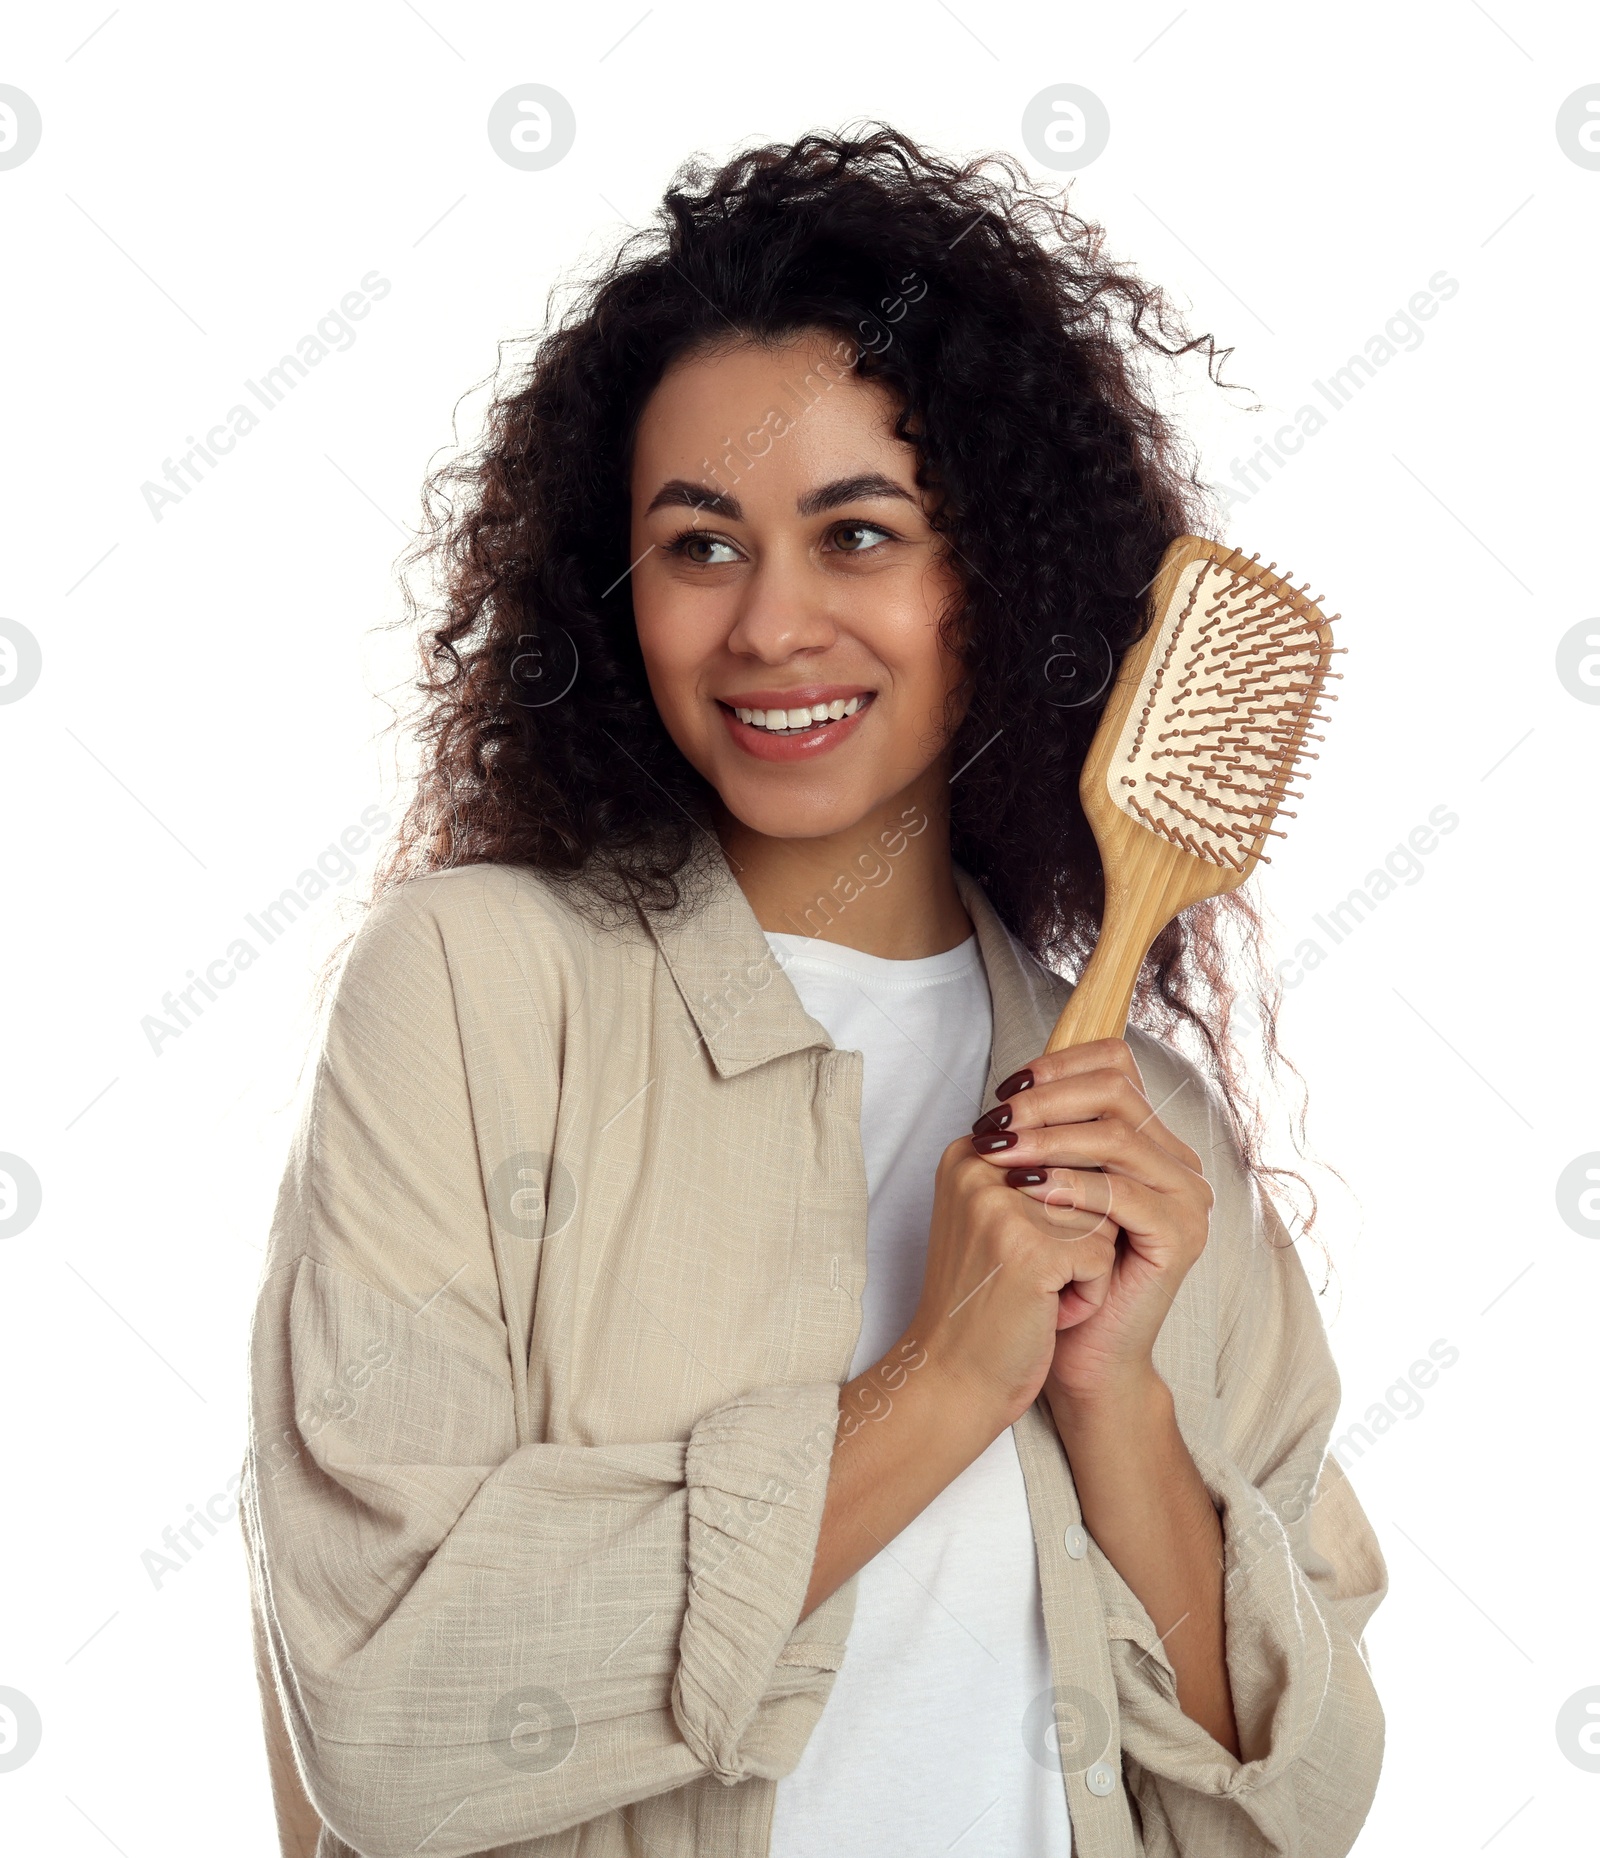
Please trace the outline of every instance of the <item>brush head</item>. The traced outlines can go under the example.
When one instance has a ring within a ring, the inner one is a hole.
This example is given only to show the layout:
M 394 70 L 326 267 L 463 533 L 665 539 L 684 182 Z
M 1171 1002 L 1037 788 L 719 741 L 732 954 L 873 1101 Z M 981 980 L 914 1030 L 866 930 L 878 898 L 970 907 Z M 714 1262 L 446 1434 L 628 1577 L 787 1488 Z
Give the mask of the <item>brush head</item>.
M 1316 604 L 1268 564 L 1197 537 L 1181 537 L 1169 547 L 1152 592 L 1152 626 L 1128 657 L 1106 722 L 1116 730 L 1109 754 L 1101 758 L 1105 795 L 1129 819 L 1196 858 L 1244 879 L 1263 856 L 1266 837 L 1283 835 L 1273 827 L 1292 780 L 1314 756 L 1306 748 L 1324 691 L 1334 647 L 1329 623 Z
M 1056 1024 L 1045 1051 L 1123 1035 L 1144 959 L 1162 928 L 1188 907 L 1238 888 L 1258 863 L 1300 763 L 1314 758 L 1308 743 L 1333 652 L 1330 626 L 1313 601 L 1268 565 L 1204 539 L 1185 536 L 1169 545 L 1151 588 L 1149 628 L 1124 655 L 1080 776 L 1079 793 L 1101 854 L 1106 901 L 1097 944 Z

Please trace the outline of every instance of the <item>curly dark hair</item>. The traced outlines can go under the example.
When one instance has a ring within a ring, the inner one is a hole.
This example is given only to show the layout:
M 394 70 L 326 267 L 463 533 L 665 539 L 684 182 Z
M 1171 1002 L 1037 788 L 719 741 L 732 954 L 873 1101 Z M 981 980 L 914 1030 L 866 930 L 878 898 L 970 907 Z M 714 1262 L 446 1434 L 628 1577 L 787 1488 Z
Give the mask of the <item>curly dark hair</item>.
M 951 745 L 952 855 L 982 883 L 998 914 L 1041 963 L 1074 974 L 1095 942 L 1102 904 L 1102 870 L 1076 788 L 1115 663 L 1147 623 L 1144 596 L 1169 541 L 1207 525 L 1209 506 L 1189 455 L 1158 406 L 1151 370 L 1197 354 L 1218 386 L 1228 350 L 1189 332 L 1162 293 L 1104 255 L 1104 234 L 1001 155 L 952 165 L 885 125 L 751 149 L 717 168 L 697 158 L 680 169 L 650 227 L 632 235 L 547 330 L 513 383 L 495 385 L 481 441 L 427 478 L 421 534 L 404 561 L 433 571 L 432 612 L 406 588 L 406 623 L 423 622 L 418 786 L 371 893 L 429 871 L 479 862 L 515 863 L 571 883 L 572 895 L 674 910 L 694 888 L 694 827 L 711 825 L 711 788 L 674 745 L 653 704 L 633 623 L 629 574 L 629 459 L 640 411 L 673 360 L 736 340 L 776 342 L 816 329 L 848 340 L 860 374 L 890 390 L 965 596 L 946 637 L 967 668 L 967 709 Z M 1269 1068 L 1284 1063 L 1276 1041 L 1277 989 L 1263 962 L 1261 923 L 1246 893 L 1190 908 L 1156 942 L 1142 974 L 1133 1021 L 1158 1036 L 1188 1043 L 1224 1095 L 1246 1163 L 1263 1180 L 1298 1183 L 1308 1228 L 1316 1199 L 1300 1174 L 1261 1161 L 1262 1118 L 1237 1051 L 1237 999 L 1252 995 Z

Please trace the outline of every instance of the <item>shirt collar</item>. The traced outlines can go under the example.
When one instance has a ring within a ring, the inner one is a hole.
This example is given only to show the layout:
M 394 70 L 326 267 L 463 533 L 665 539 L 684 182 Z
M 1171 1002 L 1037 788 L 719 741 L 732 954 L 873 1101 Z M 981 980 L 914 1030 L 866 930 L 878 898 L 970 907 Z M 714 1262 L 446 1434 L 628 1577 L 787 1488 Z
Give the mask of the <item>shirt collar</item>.
M 834 1049 L 827 1031 L 806 1012 L 793 985 L 777 960 L 712 831 L 699 827 L 694 860 L 704 874 L 705 887 L 696 904 L 664 914 L 640 911 L 719 1075 L 730 1077 L 776 1057 L 812 1047 Z M 1006 928 L 977 880 L 958 864 L 953 868 L 958 894 L 972 921 L 991 996 L 993 1027 L 988 1090 L 1041 1054 L 1070 987 L 1041 967 Z

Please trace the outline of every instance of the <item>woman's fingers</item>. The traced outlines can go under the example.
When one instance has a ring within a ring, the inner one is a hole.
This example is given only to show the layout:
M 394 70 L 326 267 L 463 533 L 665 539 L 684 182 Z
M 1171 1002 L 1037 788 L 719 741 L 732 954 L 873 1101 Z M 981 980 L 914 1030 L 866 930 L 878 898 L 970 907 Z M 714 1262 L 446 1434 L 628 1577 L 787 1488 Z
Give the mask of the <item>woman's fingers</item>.
M 1109 1068 L 1120 1070 L 1136 1087 L 1142 1088 L 1142 1078 L 1130 1046 L 1123 1039 L 1105 1039 L 1070 1047 L 1042 1055 L 1001 1085 L 1001 1096 L 1008 1101 L 1014 1101 L 1028 1089 L 1085 1072 Z M 1031 1080 L 1019 1089 L 1009 1091 L 1008 1087 L 1022 1077 Z
M 1108 1220 L 1131 1231 L 1146 1230 L 1161 1220 L 1163 1196 L 1127 1178 L 1112 1176 L 1092 1167 L 1082 1168 L 1033 1166 L 1008 1169 L 1007 1183 L 1049 1210 L 1090 1222 Z
M 1117 1256 L 1118 1226 L 1108 1218 L 1082 1209 L 1035 1201 L 1059 1242 L 1053 1253 L 1063 1278 L 1058 1291 L 1056 1332 L 1088 1319 L 1103 1306 L 1110 1293 Z
M 1091 1209 L 1071 1204 L 1068 1196 L 1059 1196 L 1055 1202 L 1027 1195 L 1015 1197 L 1023 1199 L 1035 1226 L 1046 1242 L 1039 1259 L 1053 1275 L 1059 1290 L 1076 1283 L 1089 1303 L 1096 1307 L 1103 1301 L 1115 1265 L 1119 1228 L 1116 1222 Z
M 1199 1218 L 1189 1218 L 1171 1197 L 1126 1177 L 1092 1169 L 1034 1168 L 1008 1170 L 1007 1183 L 1063 1221 L 1063 1228 L 1084 1234 L 1123 1231 L 1133 1239 L 1182 1244 L 1192 1226 L 1203 1244 L 1204 1235 Z
M 1198 1156 L 1193 1166 L 1154 1138 L 1150 1131 L 1137 1129 L 1119 1116 L 1105 1116 L 1092 1121 L 1060 1123 L 980 1134 L 973 1138 L 975 1150 L 992 1163 L 1006 1169 L 1041 1167 L 1104 1169 L 1171 1193 L 1185 1190 L 1198 1174 Z
M 1032 1077 L 1030 1085 L 1014 1091 L 974 1124 L 974 1134 L 990 1134 L 1111 1117 L 1122 1120 L 1192 1168 L 1200 1166 L 1197 1154 L 1162 1123 L 1159 1112 L 1178 1092 L 1171 1093 L 1160 1105 L 1152 1105 L 1131 1050 L 1124 1040 L 1107 1040 L 1044 1055 L 1019 1075 Z
M 1109 1292 L 1110 1280 L 1109 1276 L 1081 1284 L 1076 1282 L 1068 1285 L 1059 1293 L 1056 1326 L 1058 1333 L 1086 1320 L 1100 1308 Z
M 1040 1209 L 1052 1234 L 1063 1239 L 1078 1240 L 1096 1238 L 1113 1245 L 1120 1227 L 1111 1211 L 1098 1211 L 1079 1203 L 1076 1195 L 1070 1190 L 1063 1191 L 1058 1182 L 1052 1192 L 1049 1186 L 1052 1176 L 1049 1170 L 1025 1170 L 1029 1177 L 1043 1176 L 1045 1181 L 1025 1196 Z

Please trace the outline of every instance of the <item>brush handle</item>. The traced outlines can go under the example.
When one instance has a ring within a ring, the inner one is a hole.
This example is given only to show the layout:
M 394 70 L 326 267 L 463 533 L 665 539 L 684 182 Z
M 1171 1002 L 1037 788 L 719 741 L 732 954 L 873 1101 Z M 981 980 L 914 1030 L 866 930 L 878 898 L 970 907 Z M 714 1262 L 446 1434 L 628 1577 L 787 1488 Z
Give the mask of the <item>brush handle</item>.
M 1154 934 L 1144 939 L 1116 933 L 1116 922 L 1110 918 L 1045 1048 L 1047 1053 L 1099 1040 L 1123 1037 L 1140 968 Z
M 1194 897 L 1184 888 L 1188 873 L 1171 850 L 1152 840 L 1151 855 L 1124 875 L 1108 870 L 1106 903 L 1100 937 L 1045 1048 L 1047 1053 L 1101 1039 L 1123 1037 L 1141 965 L 1157 935 Z

